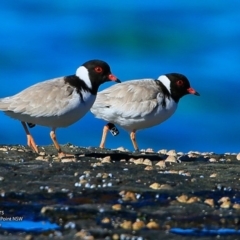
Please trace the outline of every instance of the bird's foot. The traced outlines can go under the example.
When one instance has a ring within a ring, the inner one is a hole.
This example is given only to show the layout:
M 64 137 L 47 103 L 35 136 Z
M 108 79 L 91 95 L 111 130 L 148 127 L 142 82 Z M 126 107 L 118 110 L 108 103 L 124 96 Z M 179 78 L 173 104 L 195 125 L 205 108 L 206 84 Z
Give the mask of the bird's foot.
M 27 135 L 27 144 L 34 152 L 39 153 L 38 149 L 36 145 L 32 136 L 31 135 Z

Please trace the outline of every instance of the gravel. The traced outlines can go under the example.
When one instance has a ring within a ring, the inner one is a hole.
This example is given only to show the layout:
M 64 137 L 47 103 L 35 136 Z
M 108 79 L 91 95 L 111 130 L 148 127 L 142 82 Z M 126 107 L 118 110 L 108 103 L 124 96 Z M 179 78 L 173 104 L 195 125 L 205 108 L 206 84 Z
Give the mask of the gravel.
M 93 148 L 84 148 L 69 144 L 61 146 L 65 152 L 75 154 L 74 158 L 66 158 L 59 160 L 55 154 L 54 146 L 39 147 L 41 153 L 38 155 L 30 151 L 28 147 L 16 145 L 0 145 L 0 239 L 86 239 L 90 240 L 95 239 L 137 239 L 200 239 L 222 238 L 227 239 L 238 239 L 240 233 L 239 229 L 240 221 L 240 199 L 239 184 L 240 178 L 239 155 L 235 153 L 219 154 L 193 151 L 186 153 L 169 150 L 161 150 L 154 152 L 150 149 L 137 153 L 130 152 L 122 148 L 116 150 Z M 42 223 L 41 227 L 32 224 Z M 10 223 L 7 227 L 6 222 Z

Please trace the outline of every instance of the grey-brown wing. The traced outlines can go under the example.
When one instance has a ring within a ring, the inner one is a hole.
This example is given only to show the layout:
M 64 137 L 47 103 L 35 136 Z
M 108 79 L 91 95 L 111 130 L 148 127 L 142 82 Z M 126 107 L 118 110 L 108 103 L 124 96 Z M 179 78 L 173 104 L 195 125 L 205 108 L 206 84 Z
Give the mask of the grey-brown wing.
M 127 118 L 128 117 L 141 117 L 145 116 L 149 114 L 158 106 L 158 102 L 157 97 L 161 94 L 156 86 L 157 86 L 153 79 L 143 79 L 141 80 L 137 80 L 127 81 L 113 86 L 98 93 L 97 98 L 91 111 L 95 114 L 94 112 L 98 111 L 98 112 L 102 111 L 101 108 L 108 108 L 111 110 L 112 114 L 120 116 Z
M 65 84 L 64 79 L 61 77 L 39 83 L 32 86 L 28 88 L 13 96 L 1 99 L 0 100 L 0 109 L 4 111 L 12 111 L 12 112 L 25 114 L 36 117 L 43 116 L 45 117 L 50 116 L 58 115 L 62 108 L 66 107 L 69 104 L 70 98 L 69 96 L 71 95 L 74 89 L 69 85 Z

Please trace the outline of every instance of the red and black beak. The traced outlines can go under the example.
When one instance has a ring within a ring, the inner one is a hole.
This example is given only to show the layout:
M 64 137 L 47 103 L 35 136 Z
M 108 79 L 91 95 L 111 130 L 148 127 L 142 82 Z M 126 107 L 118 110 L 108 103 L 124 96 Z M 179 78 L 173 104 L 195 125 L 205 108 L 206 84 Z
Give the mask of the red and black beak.
M 194 94 L 192 95 L 200 96 L 200 94 L 192 88 L 188 88 L 187 91 L 189 94 Z
M 108 77 L 109 80 L 117 82 L 117 83 L 121 83 L 121 82 L 115 75 L 111 74 L 109 74 Z

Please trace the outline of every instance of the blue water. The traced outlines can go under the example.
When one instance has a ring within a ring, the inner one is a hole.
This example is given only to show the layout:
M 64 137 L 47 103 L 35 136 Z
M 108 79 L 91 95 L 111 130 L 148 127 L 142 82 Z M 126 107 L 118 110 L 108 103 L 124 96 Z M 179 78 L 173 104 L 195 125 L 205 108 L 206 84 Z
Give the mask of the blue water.
M 23 220 L 19 221 L 0 221 L 1 230 L 2 229 L 13 231 L 28 231 L 41 232 L 45 231 L 58 229 L 60 228 L 57 224 L 53 223 L 51 223 L 48 221 L 36 221 L 36 222 L 29 220 Z
M 239 111 L 240 91 L 239 74 L 240 52 L 240 1 L 191 1 L 187 0 L 155 1 L 113 1 L 107 0 L 99 2 L 70 0 L 36 1 L 27 0 L 17 1 L 10 0 L 0 2 L 0 30 L 1 34 L 0 43 L 0 76 L 1 82 L 0 97 L 10 96 L 37 82 L 55 77 L 73 74 L 78 66 L 88 60 L 97 58 L 107 61 L 111 66 L 112 72 L 123 81 L 130 79 L 151 77 L 156 78 L 161 74 L 172 72 L 179 72 L 185 74 L 189 79 L 192 85 L 202 96 L 187 96 L 182 99 L 176 113 L 166 122 L 153 128 L 138 132 L 137 137 L 140 148 L 167 149 L 175 149 L 179 151 L 187 151 L 192 150 L 221 152 L 240 152 L 240 137 L 238 133 L 240 118 Z M 66 129 L 58 129 L 57 134 L 60 143 L 71 143 L 82 146 L 98 146 L 104 122 L 96 119 L 89 113 L 80 121 Z M 0 113 L 0 144 L 26 144 L 24 133 L 20 123 Z M 112 148 L 123 146 L 131 150 L 133 149 L 128 133 L 122 130 L 118 137 L 108 136 L 107 147 Z M 31 130 L 37 143 L 41 145 L 50 145 L 49 128 L 38 127 Z M 105 84 L 101 89 L 111 85 Z

